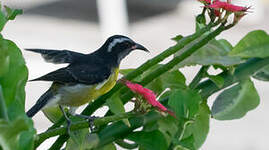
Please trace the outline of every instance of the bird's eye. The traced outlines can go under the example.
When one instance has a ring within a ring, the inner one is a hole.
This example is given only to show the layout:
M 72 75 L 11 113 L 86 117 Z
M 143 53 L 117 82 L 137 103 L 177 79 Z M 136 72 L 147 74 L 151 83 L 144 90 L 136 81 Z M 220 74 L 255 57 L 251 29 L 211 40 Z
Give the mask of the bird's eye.
M 124 42 L 124 44 L 126 47 L 130 47 L 131 45 L 132 44 L 128 42 Z

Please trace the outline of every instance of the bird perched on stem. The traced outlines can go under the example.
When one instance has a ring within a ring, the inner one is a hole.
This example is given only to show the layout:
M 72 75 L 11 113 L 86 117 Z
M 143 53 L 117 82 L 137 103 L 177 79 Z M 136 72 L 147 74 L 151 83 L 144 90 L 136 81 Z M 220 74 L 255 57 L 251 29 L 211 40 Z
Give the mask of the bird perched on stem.
M 73 107 L 77 107 L 92 101 L 93 100 L 109 91 L 116 83 L 117 78 L 119 70 L 119 66 L 122 59 L 126 57 L 130 52 L 137 49 L 149 52 L 145 47 L 135 42 L 129 38 L 125 36 L 119 35 L 110 36 L 106 41 L 99 49 L 92 53 L 88 54 L 84 54 L 71 51 L 67 50 L 57 50 L 35 49 L 26 49 L 26 50 L 38 53 L 40 53 L 45 60 L 49 62 L 57 64 L 62 63 L 68 63 L 68 66 L 49 73 L 45 75 L 30 81 L 36 81 L 40 80 L 45 81 L 51 81 L 53 82 L 50 88 L 41 96 L 33 107 L 27 112 L 27 116 L 32 117 L 40 110 L 47 107 L 55 105 L 59 105 L 59 106 L 67 121 L 69 126 L 71 122 L 63 110 L 63 106 Z

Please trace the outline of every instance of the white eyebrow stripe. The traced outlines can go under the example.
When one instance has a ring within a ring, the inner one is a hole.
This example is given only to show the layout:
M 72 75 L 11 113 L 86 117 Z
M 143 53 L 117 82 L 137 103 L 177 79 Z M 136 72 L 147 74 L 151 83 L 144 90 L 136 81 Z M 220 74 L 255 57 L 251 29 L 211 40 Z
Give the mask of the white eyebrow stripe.
M 110 44 L 108 47 L 108 52 L 111 52 L 113 47 L 118 43 L 122 43 L 121 42 L 129 40 L 130 39 L 124 38 L 120 38 L 118 39 L 114 39 Z

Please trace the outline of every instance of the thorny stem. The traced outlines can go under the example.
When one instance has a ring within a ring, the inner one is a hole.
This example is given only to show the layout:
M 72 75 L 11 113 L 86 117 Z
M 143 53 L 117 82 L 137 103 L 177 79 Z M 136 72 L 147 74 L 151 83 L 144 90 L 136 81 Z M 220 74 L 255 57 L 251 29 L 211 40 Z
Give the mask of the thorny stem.
M 100 118 L 95 119 L 94 122 L 94 126 L 98 126 L 96 127 L 106 124 L 110 123 L 109 122 L 121 120 L 126 118 L 130 118 L 139 115 L 132 112 L 127 112 L 129 113 L 124 113 L 111 116 Z M 37 140 L 35 142 L 35 147 L 37 147 L 44 141 L 49 138 L 59 135 L 66 135 L 67 133 L 67 128 L 65 127 L 61 127 L 53 129 L 47 131 L 43 133 L 38 134 Z M 78 130 L 89 127 L 89 123 L 86 119 L 85 121 L 77 122 L 72 124 L 70 128 L 71 131 Z
M 195 89 L 198 84 L 202 79 L 205 75 L 205 72 L 208 70 L 209 66 L 202 66 L 199 71 L 189 85 L 189 86 L 191 89 Z

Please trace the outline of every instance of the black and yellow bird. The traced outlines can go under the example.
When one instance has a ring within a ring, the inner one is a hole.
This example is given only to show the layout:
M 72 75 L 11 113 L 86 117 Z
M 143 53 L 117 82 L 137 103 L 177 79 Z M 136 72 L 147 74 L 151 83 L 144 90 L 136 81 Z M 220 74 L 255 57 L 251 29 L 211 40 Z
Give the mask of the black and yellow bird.
M 43 81 L 51 81 L 53 82 L 50 88 L 41 96 L 33 107 L 27 112 L 27 116 L 32 117 L 39 111 L 44 108 L 55 105 L 59 105 L 62 111 L 66 118 L 66 116 L 63 110 L 63 106 L 73 107 L 77 107 L 92 101 L 93 100 L 109 91 L 116 83 L 117 78 L 119 70 L 119 66 L 122 59 L 126 57 L 129 53 L 136 49 L 139 49 L 144 51 L 148 51 L 145 47 L 135 42 L 129 38 L 125 36 L 119 35 L 110 36 L 106 41 L 99 49 L 92 53 L 88 54 L 84 54 L 66 50 L 25 49 L 36 53 L 40 53 L 45 60 L 49 62 L 57 64 L 62 63 L 68 63 L 68 66 L 49 73 L 45 75 L 35 79 L 31 80 L 32 81 L 42 80 Z

